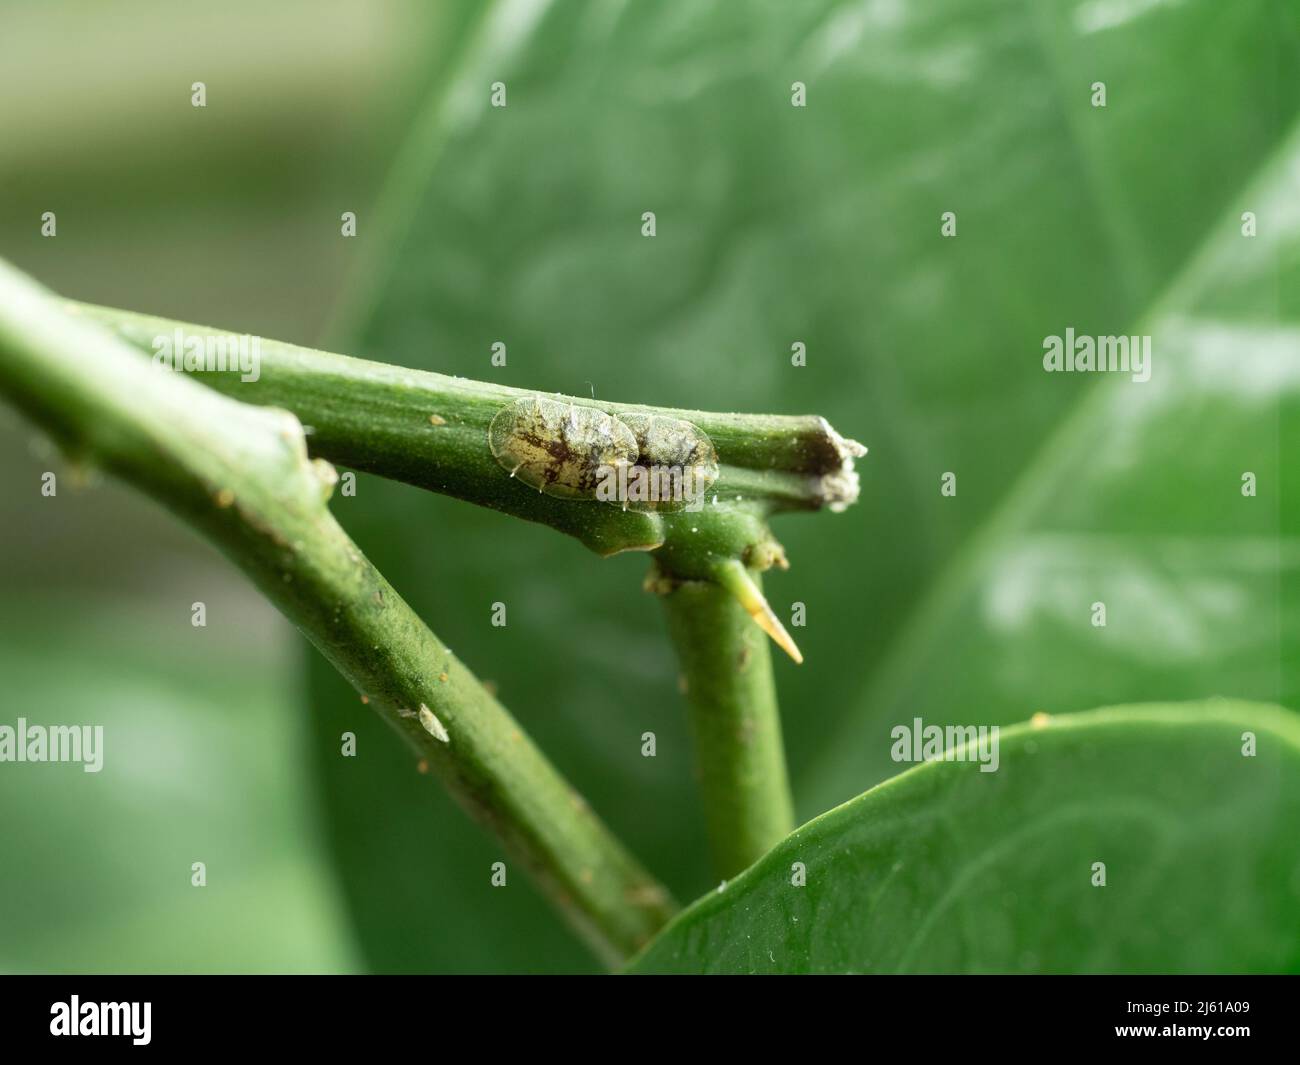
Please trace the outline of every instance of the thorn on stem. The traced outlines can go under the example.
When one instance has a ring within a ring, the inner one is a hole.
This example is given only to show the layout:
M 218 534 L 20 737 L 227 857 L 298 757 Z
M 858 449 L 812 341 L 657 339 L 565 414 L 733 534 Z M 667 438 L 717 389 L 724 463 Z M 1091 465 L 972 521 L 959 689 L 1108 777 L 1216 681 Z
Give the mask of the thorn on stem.
M 718 583 L 732 593 L 764 632 L 797 663 L 802 664 L 803 657 L 797 646 L 773 611 L 747 568 L 739 560 L 731 559 L 719 566 L 715 573 Z

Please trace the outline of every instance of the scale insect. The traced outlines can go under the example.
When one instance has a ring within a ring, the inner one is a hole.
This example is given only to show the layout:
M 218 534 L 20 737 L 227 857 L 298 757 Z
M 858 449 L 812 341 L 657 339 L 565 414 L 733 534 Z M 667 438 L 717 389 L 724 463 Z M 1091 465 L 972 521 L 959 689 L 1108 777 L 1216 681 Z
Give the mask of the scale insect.
M 615 415 L 596 409 L 536 395 L 518 399 L 495 414 L 489 429 L 489 446 L 498 463 L 515 478 L 547 495 L 568 499 L 597 499 L 634 510 L 675 510 L 700 500 L 719 475 L 716 452 L 707 435 L 692 423 L 662 415 L 637 412 Z
M 418 716 L 420 723 L 424 730 L 440 742 L 449 743 L 450 737 L 445 727 L 426 705 L 421 704 L 419 709 Z
M 616 469 L 634 464 L 638 453 L 636 437 L 626 425 L 603 411 L 533 395 L 518 400 L 496 413 L 489 428 L 490 449 L 500 465 L 523 483 L 547 495 L 569 499 L 594 498 L 603 467 Z
M 691 422 L 657 414 L 634 412 L 619 415 L 620 420 L 632 430 L 638 445 L 637 467 L 644 472 L 640 493 L 633 479 L 626 501 L 627 508 L 641 510 L 677 510 L 702 505 L 707 490 L 716 482 L 719 470 L 716 450 L 707 434 Z

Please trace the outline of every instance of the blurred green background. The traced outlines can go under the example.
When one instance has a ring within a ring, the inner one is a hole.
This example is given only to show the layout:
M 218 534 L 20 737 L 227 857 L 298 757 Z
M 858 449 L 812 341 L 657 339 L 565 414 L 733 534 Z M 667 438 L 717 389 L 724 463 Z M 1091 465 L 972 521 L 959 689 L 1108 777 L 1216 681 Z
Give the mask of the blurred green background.
M 81 3 L 0 3 L 0 253 L 64 295 L 511 385 L 684 407 L 820 414 L 868 446 L 858 507 L 777 524 L 794 567 L 767 582 L 777 612 L 806 603 L 805 666 L 776 665 L 799 814 L 807 818 L 891 775 L 889 728 L 901 721 L 1004 723 L 1110 703 L 1226 695 L 1300 705 L 1300 528 L 1294 510 L 1300 376 L 1300 81 L 1294 4 L 1146 0 L 582 3 Z M 487 869 L 501 854 L 410 762 L 400 745 L 223 560 L 146 500 L 65 466 L 8 409 L 0 411 L 0 661 L 3 720 L 104 721 L 110 747 L 98 777 L 68 765 L 0 767 L 0 913 L 0 968 L 19 970 L 589 971 L 594 967 L 520 877 L 493 891 Z M 438 634 L 485 679 L 612 826 L 684 900 L 710 887 L 684 718 L 658 604 L 639 590 L 643 558 L 596 559 L 550 531 L 364 476 L 355 498 L 335 498 L 338 518 Z M 1070 326 L 1080 333 L 1153 335 L 1152 382 L 1042 373 L 1042 339 Z M 357 731 L 360 757 L 338 757 L 342 730 Z M 62 471 L 56 499 L 38 494 L 45 469 Z M 207 862 L 208 888 L 190 888 L 190 862 Z M 495 80 L 507 82 L 508 107 L 487 107 Z M 358 212 L 358 237 L 339 237 L 344 210 Z M 190 603 L 208 603 L 207 628 L 190 627 Z M 658 733 L 658 758 L 639 756 L 643 731 Z M 58 238 L 39 236 L 44 210 L 58 213 Z M 957 212 L 957 237 L 940 237 L 941 212 Z M 506 629 L 488 623 L 496 600 L 510 605 Z M 508 367 L 490 366 L 492 342 L 508 344 Z M 808 106 L 790 107 L 791 82 L 807 84 Z M 209 106 L 190 107 L 190 83 L 202 80 Z M 1107 628 L 1090 625 L 1095 600 L 1108 603 Z M 657 212 L 658 236 L 639 235 L 645 210 Z M 1257 214 L 1258 237 L 1242 237 L 1241 212 Z M 1257 474 L 1259 495 L 1241 497 L 1242 472 Z M 793 342 L 807 344 L 807 367 L 789 365 Z M 1093 82 L 1107 83 L 1107 107 L 1090 105 Z

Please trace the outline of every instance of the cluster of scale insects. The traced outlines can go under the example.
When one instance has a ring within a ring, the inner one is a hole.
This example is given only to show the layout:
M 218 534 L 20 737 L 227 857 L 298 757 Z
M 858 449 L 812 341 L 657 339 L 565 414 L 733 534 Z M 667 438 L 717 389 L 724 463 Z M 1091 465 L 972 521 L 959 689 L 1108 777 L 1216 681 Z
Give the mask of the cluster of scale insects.
M 690 484 L 691 497 L 700 499 L 718 477 L 717 455 L 711 440 L 701 429 L 690 422 L 658 414 L 638 412 L 611 414 L 599 409 L 539 396 L 525 396 L 498 411 L 489 428 L 490 450 L 500 465 L 523 483 L 553 497 L 575 500 L 604 498 L 598 491 L 606 478 L 644 473 L 664 478 L 668 470 Z M 687 505 L 681 497 L 626 499 L 619 505 L 636 510 L 674 510 Z

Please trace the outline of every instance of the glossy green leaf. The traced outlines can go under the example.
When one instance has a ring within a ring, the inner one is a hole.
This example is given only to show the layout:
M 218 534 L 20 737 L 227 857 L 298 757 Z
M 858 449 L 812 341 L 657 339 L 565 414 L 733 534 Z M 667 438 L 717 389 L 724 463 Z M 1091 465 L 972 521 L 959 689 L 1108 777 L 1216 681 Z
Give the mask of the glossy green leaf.
M 934 761 L 914 767 L 800 828 L 754 866 L 680 915 L 631 965 L 633 972 L 744 973 L 1091 972 L 1267 972 L 1300 970 L 1300 859 L 1294 829 L 1300 821 L 1300 722 L 1289 712 L 1257 704 L 1212 702 L 1113 708 L 1058 717 L 1043 725 L 1023 725 L 1001 732 L 996 772 L 982 772 L 979 761 Z M 1255 754 L 1243 755 L 1245 735 L 1254 736 Z
M 965 707 L 981 706 L 989 723 L 1078 709 L 1092 701 L 1232 694 L 1278 698 L 1294 709 L 1300 702 L 1294 675 L 1300 616 L 1300 528 L 1280 523 L 1289 456 L 1298 454 L 1283 431 L 1300 401 L 1300 217 L 1293 208 L 1300 163 L 1299 124 L 1236 201 L 1266 222 L 1264 232 L 1246 238 L 1236 204 L 1212 231 L 1200 252 L 1132 332 L 1151 337 L 1153 371 L 1150 381 L 1108 380 L 1094 387 L 911 616 L 813 775 L 815 800 L 825 807 L 888 774 L 888 729 L 916 711 L 935 724 L 958 723 Z
M 1296 541 L 1278 539 L 1278 399 L 1293 382 L 1268 353 L 1286 352 L 1275 279 L 1295 265 L 1294 216 L 1276 196 L 1247 203 L 1286 164 L 1300 83 L 1283 75 L 1300 57 L 1286 4 L 1132 4 L 935 0 L 925 3 L 668 2 L 495 4 L 432 105 L 390 187 L 388 231 L 361 231 L 355 250 L 390 263 L 367 280 L 374 302 L 355 338 L 335 337 L 332 346 L 374 358 L 526 387 L 675 406 L 819 414 L 867 445 L 861 504 L 840 516 L 793 517 L 776 525 L 794 566 L 765 584 L 779 614 L 805 603 L 804 666 L 776 665 L 793 777 L 802 814 L 809 817 L 889 776 L 888 729 L 917 712 L 939 724 L 974 706 L 989 724 L 1121 701 L 1226 695 L 1291 702 L 1279 664 L 1300 612 L 1277 588 L 1297 572 Z M 502 698 L 620 835 L 684 899 L 709 883 L 688 736 L 659 606 L 637 590 L 644 563 L 633 556 L 600 562 L 545 530 L 364 478 L 354 499 L 336 499 L 335 513 L 397 587 L 480 675 L 498 680 Z M 590 966 L 525 885 L 489 888 L 493 848 L 411 767 L 326 667 L 316 664 L 311 687 L 333 842 L 371 965 L 383 969 L 566 970 Z M 1155 333 L 1156 376 L 1146 385 L 1042 372 L 1042 340 L 1069 327 L 1091 334 Z M 1246 209 L 1258 210 L 1261 236 L 1247 241 L 1232 224 Z M 341 728 L 358 729 L 361 757 L 337 758 Z M 1241 471 L 1258 472 L 1260 496 L 1240 496 Z M 1108 628 L 1091 627 L 1090 605 L 1109 603 Z M 657 732 L 657 758 L 640 757 L 642 732 Z M 940 236 L 942 212 L 957 213 L 957 237 Z M 495 80 L 507 84 L 507 107 L 488 105 Z M 641 237 L 642 212 L 656 212 L 657 236 Z M 958 495 L 939 494 L 943 473 L 958 473 Z M 807 85 L 807 107 L 791 107 L 792 82 Z M 1231 374 L 1235 353 L 1246 351 L 1254 372 Z M 510 610 L 505 629 L 489 624 L 496 601 Z M 1096 80 L 1109 87 L 1105 109 L 1089 101 Z M 807 345 L 807 367 L 790 366 L 793 343 Z M 507 345 L 507 366 L 491 366 L 494 342 Z M 1195 348 L 1205 370 L 1179 372 Z

